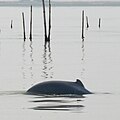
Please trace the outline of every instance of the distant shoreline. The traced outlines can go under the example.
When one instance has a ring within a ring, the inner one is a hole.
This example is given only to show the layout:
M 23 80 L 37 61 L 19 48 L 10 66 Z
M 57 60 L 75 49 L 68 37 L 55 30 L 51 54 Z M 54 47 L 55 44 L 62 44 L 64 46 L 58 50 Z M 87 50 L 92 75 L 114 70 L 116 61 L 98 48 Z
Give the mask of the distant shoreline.
M 51 4 L 52 2 L 52 6 L 54 6 L 58 7 L 56 6 L 60 7 L 64 6 L 68 7 L 75 6 L 77 7 L 82 6 L 120 6 L 120 2 L 118 1 L 90 1 L 92 2 L 88 1 L 82 1 L 68 2 L 60 2 L 52 1 Z M 0 7 L 5 6 L 31 6 L 29 5 L 38 6 L 42 6 L 41 2 L 37 1 L 32 1 L 34 2 L 30 1 L 32 2 L 23 1 L 25 2 L 21 1 L 15 2 L 10 1 L 12 2 L 6 2 L 2 1 L 4 2 L 0 2 Z M 49 3 L 45 4 L 48 5 L 48 4 Z

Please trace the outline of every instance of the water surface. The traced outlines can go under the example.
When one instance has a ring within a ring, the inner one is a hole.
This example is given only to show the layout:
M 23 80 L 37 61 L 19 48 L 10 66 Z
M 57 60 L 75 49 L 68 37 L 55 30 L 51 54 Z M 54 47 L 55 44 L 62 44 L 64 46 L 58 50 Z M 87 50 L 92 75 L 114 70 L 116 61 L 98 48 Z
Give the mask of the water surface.
M 71 120 L 75 119 L 94 120 L 114 120 L 120 118 L 119 112 L 120 110 L 120 106 L 119 102 L 120 96 L 120 83 L 119 79 L 120 67 L 119 69 L 120 61 L 120 53 L 119 55 L 120 47 L 120 17 L 119 13 L 120 9 L 119 7 L 52 7 L 52 27 L 51 42 L 50 46 L 44 47 L 44 41 L 42 11 L 42 7 L 33 7 L 33 38 L 31 43 L 29 37 L 29 7 L 0 7 L 0 77 L 0 104 L 1 108 L 0 113 L 0 119 L 5 120 L 27 119 L 31 120 L 35 119 L 48 120 L 64 119 L 65 118 Z M 92 95 L 80 96 L 34 96 L 25 94 L 26 90 L 35 84 L 41 82 L 49 80 L 68 80 L 75 81 L 76 78 L 80 78 L 85 85 L 87 89 L 96 93 Z M 90 28 L 85 30 L 84 47 L 82 47 L 81 32 L 81 11 L 84 10 L 89 19 Z M 25 43 L 23 39 L 22 22 L 21 12 L 25 12 L 26 26 L 26 32 L 27 38 Z M 98 27 L 98 20 L 100 17 L 102 21 L 100 30 Z M 13 20 L 13 29 L 10 28 L 10 21 Z

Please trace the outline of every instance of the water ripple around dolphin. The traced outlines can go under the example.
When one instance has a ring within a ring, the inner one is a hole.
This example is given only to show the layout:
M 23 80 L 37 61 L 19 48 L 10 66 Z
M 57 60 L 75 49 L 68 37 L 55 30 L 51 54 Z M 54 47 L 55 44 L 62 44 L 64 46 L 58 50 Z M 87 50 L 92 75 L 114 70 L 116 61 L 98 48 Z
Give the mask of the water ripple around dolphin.
M 56 95 L 50 96 L 46 96 L 40 95 L 42 96 L 31 96 L 33 97 L 29 99 L 32 99 L 28 101 L 32 103 L 33 103 L 33 107 L 29 108 L 35 110 L 51 111 L 62 111 L 77 112 L 81 112 L 81 110 L 86 106 L 82 105 L 82 101 L 83 101 L 85 97 L 81 96 L 78 97 L 78 94 L 77 96 L 73 95 L 61 95 L 63 96 L 59 95 L 61 96 Z

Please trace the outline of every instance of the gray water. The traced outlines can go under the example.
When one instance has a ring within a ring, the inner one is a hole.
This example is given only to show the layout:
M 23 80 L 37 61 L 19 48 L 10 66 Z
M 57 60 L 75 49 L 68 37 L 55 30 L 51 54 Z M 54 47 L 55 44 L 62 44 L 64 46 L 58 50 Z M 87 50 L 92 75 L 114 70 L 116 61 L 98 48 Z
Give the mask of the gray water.
M 36 120 L 40 119 L 43 120 L 70 119 L 68 120 L 78 119 L 89 120 L 87 119 L 96 120 L 115 120 L 120 118 L 120 113 L 119 115 L 120 107 L 120 83 L 119 79 L 120 71 L 120 53 L 119 55 L 120 47 L 120 13 L 119 15 L 120 7 L 52 7 L 52 20 L 51 43 L 49 48 L 44 49 L 44 32 L 43 28 L 42 7 L 33 7 L 33 38 L 31 43 L 29 37 L 29 15 L 30 7 L 0 7 L 0 109 L 0 119 L 3 120 L 32 120 Z M 80 78 L 86 87 L 86 88 L 95 93 L 96 94 L 81 96 L 34 96 L 25 94 L 26 90 L 35 84 L 41 82 L 51 80 L 58 80 L 75 81 L 76 78 Z M 81 28 L 81 11 L 85 9 L 85 13 L 89 18 L 90 29 L 85 29 L 84 47 L 82 49 Z M 21 12 L 25 12 L 26 26 L 26 30 L 27 38 L 25 43 L 23 39 L 22 22 Z M 98 27 L 98 20 L 100 17 L 102 21 L 100 30 Z M 10 28 L 10 21 L 13 20 L 13 29 Z

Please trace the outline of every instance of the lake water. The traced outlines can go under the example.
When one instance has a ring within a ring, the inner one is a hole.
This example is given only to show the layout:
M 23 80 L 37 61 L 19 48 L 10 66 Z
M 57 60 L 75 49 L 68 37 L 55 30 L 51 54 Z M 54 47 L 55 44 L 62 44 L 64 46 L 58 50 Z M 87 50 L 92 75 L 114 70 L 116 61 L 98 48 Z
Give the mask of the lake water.
M 119 10 L 120 12 L 120 7 L 52 7 L 52 21 L 51 42 L 50 47 L 44 48 L 44 32 L 43 28 L 42 7 L 33 7 L 33 38 L 31 43 L 29 37 L 29 29 L 30 7 L 0 7 L 0 109 L 0 120 L 40 120 L 56 120 L 56 119 L 60 120 L 64 119 L 69 120 L 77 119 L 88 120 L 115 120 L 120 118 L 120 67 L 120 17 Z M 25 91 L 35 84 L 41 82 L 51 80 L 58 80 L 75 81 L 76 78 L 80 78 L 85 85 L 85 87 L 96 94 L 81 96 L 40 96 L 26 95 Z M 84 47 L 82 47 L 81 30 L 81 11 L 85 9 L 85 14 L 89 19 L 89 23 L 90 27 L 85 30 Z M 25 13 L 26 25 L 26 32 L 27 38 L 25 43 L 23 39 L 22 22 L 22 18 L 21 14 L 23 12 Z M 101 18 L 101 28 L 98 27 L 98 19 Z M 11 30 L 10 25 L 11 20 L 13 20 L 13 27 Z

